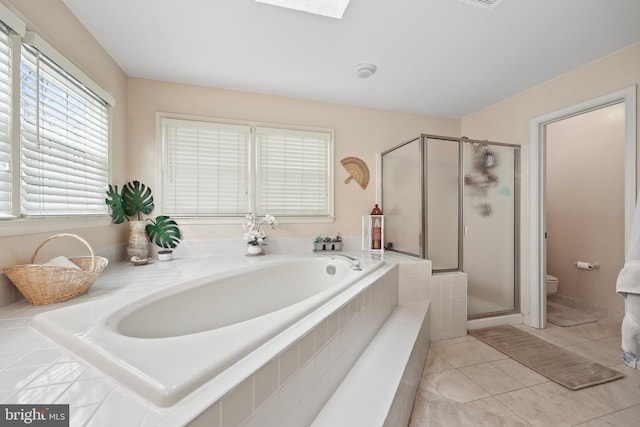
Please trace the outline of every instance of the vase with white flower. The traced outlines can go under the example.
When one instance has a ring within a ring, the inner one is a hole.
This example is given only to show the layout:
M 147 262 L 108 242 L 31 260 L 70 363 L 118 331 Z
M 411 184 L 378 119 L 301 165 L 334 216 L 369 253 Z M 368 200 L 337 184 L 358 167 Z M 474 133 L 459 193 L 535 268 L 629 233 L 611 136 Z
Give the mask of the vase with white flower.
M 265 240 L 267 237 L 262 227 L 266 225 L 271 227 L 271 229 L 275 229 L 278 223 L 275 217 L 267 213 L 264 217 L 257 217 L 252 212 L 246 215 L 246 221 L 242 224 L 245 231 L 243 237 L 248 246 L 247 247 L 247 253 L 250 255 L 258 255 L 263 253 L 262 245 L 266 245 Z

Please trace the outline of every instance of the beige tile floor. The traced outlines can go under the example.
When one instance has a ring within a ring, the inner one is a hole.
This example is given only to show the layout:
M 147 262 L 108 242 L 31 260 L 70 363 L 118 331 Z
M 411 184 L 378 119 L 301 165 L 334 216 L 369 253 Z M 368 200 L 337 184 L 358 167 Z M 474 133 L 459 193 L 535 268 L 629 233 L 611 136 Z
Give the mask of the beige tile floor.
M 595 323 L 569 327 L 550 325 L 541 331 L 524 325 L 518 327 L 539 337 L 624 373 L 625 378 L 576 391 L 571 391 L 549 380 L 471 336 L 432 342 L 415 402 L 410 427 L 435 426 L 603 426 L 640 426 L 640 371 L 634 370 L 621 363 L 620 336 L 620 320 L 602 319 Z

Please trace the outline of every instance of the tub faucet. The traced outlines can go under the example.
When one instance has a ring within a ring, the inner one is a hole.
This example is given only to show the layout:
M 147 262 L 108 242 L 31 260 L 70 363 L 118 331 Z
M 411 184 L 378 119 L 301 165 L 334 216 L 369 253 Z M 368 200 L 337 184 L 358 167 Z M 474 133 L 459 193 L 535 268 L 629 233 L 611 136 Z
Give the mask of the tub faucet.
M 361 264 L 361 260 L 358 256 L 353 257 L 345 254 L 341 254 L 337 253 L 336 254 L 332 254 L 330 258 L 335 259 L 335 256 L 340 256 L 346 258 L 352 262 L 352 270 L 357 271 L 361 271 L 362 269 Z

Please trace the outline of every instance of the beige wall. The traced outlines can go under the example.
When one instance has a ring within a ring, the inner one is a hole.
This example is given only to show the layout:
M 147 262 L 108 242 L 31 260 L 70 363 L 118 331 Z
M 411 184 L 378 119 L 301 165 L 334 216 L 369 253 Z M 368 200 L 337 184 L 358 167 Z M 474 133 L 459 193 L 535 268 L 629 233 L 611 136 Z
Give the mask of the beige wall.
M 559 294 L 590 304 L 620 311 L 624 310 L 623 299 L 615 293 L 617 276 L 624 263 L 624 103 L 611 106 L 549 124 L 546 129 L 547 169 L 546 211 L 547 215 L 547 272 L 559 278 Z M 578 270 L 575 264 L 577 260 L 600 263 L 601 269 L 589 270 Z
M 0 0 L 7 7 L 26 22 L 28 30 L 36 32 L 116 98 L 116 106 L 113 110 L 113 140 L 111 157 L 114 179 L 123 180 L 127 166 L 125 148 L 127 140 L 126 128 L 127 112 L 127 76 L 115 62 L 68 10 L 61 0 L 24 0 L 16 1 Z M 35 249 L 46 237 L 61 231 L 76 233 L 85 238 L 95 250 L 114 245 L 126 239 L 126 230 L 122 227 L 107 225 L 99 227 L 83 228 L 76 227 L 77 222 L 57 227 L 57 231 L 35 232 L 27 228 L 24 234 L 0 237 L 0 268 L 11 265 L 26 263 Z M 57 243 L 51 243 L 52 248 L 59 252 L 55 255 L 84 255 L 88 252 L 81 246 L 74 245 L 75 240 L 59 239 Z M 11 301 L 18 296 L 13 286 L 8 284 L 4 275 L 0 275 L 0 306 Z M 12 227 L 11 223 L 5 222 L 0 227 Z
M 276 231 L 268 232 L 270 236 L 301 236 L 332 235 L 340 232 L 345 235 L 359 235 L 361 231 L 361 216 L 369 214 L 376 200 L 375 182 L 376 172 L 376 154 L 424 132 L 454 136 L 459 135 L 459 120 L 439 118 L 279 97 L 134 78 L 129 79 L 128 155 L 132 162 L 128 170 L 130 179 L 136 178 L 157 188 L 155 157 L 157 153 L 156 140 L 156 112 L 163 112 L 208 117 L 335 129 L 335 222 L 331 224 L 282 224 Z M 241 238 L 242 228 L 238 225 L 182 225 L 185 239 L 230 238 Z M 370 183 L 365 191 L 355 181 L 343 184 L 348 175 L 340 163 L 340 159 L 348 156 L 359 157 L 367 163 L 370 171 Z
M 636 43 L 628 47 L 542 84 L 463 118 L 461 126 L 462 134 L 477 139 L 486 139 L 519 144 L 523 146 L 522 154 L 521 251 L 521 308 L 528 322 L 530 314 L 529 300 L 530 286 L 530 245 L 529 232 L 531 221 L 529 209 L 530 194 L 529 165 L 528 147 L 530 142 L 530 125 L 533 118 L 593 99 L 640 83 L 640 43 Z M 640 126 L 640 118 L 636 122 Z

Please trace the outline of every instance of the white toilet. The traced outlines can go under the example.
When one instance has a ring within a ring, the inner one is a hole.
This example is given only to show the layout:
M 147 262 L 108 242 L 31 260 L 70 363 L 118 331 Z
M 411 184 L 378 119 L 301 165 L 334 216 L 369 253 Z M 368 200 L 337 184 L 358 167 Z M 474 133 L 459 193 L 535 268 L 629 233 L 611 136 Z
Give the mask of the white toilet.
M 555 277 L 551 275 L 547 274 L 546 277 L 546 295 L 551 295 L 557 293 L 558 289 L 558 278 Z

